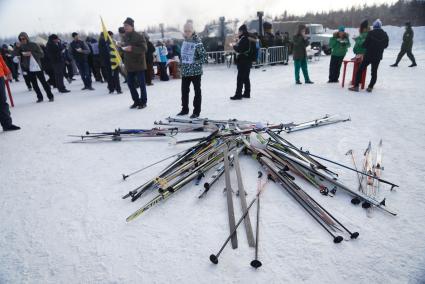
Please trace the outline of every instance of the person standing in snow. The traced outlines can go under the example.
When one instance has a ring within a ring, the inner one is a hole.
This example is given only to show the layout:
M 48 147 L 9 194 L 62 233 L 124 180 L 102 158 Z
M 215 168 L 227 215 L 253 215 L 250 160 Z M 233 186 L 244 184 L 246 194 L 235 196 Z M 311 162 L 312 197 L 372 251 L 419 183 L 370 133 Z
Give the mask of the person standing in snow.
M 307 56 L 306 47 L 310 44 L 306 35 L 306 26 L 302 24 L 298 26 L 298 31 L 293 37 L 293 51 L 292 49 L 294 63 L 295 67 L 295 76 L 296 84 L 302 84 L 300 80 L 300 69 L 302 70 L 306 85 L 307 84 L 313 84 L 309 77 L 307 65 Z
M 37 82 L 37 78 L 40 81 L 45 91 L 50 102 L 54 102 L 54 97 L 51 91 L 51 89 L 45 78 L 44 74 L 42 70 L 41 60 L 44 56 L 43 52 L 39 45 L 29 40 L 28 34 L 24 32 L 20 33 L 18 38 L 21 43 L 15 47 L 15 55 L 20 57 L 20 62 L 22 70 L 28 74 L 32 86 L 37 95 L 37 103 L 43 102 L 43 96 Z
M 71 92 L 65 88 L 64 82 L 64 78 L 65 62 L 63 52 L 64 54 L 64 48 L 59 38 L 55 33 L 49 36 L 48 42 L 46 46 L 47 53 L 50 59 L 50 60 L 54 74 L 55 81 L 57 89 L 61 93 L 66 93 Z
M 80 40 L 78 33 L 74 32 L 73 31 L 72 36 L 73 40 L 70 45 L 72 55 L 76 63 L 81 76 L 82 80 L 84 84 L 84 88 L 81 90 L 95 90 L 92 86 L 92 82 L 89 64 L 88 61 L 88 55 L 90 54 L 90 50 L 86 43 Z
M 149 37 L 147 33 L 145 33 L 145 37 L 147 42 L 146 59 L 146 62 L 147 68 L 145 72 L 146 81 L 146 85 L 149 86 L 153 85 L 152 81 L 154 73 L 153 64 L 154 59 L 155 47 L 149 39 Z
M 9 131 L 18 130 L 21 128 L 12 124 L 12 119 L 10 113 L 9 106 L 7 102 L 6 93 L 5 80 L 11 80 L 12 76 L 11 72 L 3 59 L 2 55 L 0 53 L 0 123 L 3 129 L 3 131 Z
M 373 22 L 373 30 L 368 33 L 362 47 L 366 49 L 363 60 L 358 70 L 357 69 L 354 86 L 348 89 L 351 91 L 359 92 L 359 84 L 361 80 L 361 75 L 368 65 L 371 65 L 371 79 L 367 89 L 368 92 L 372 92 L 374 86 L 377 80 L 377 73 L 380 62 L 382 60 L 383 52 L 388 46 L 389 41 L 387 33 L 382 29 L 382 22 L 378 19 Z
M 203 64 L 207 62 L 207 58 L 205 49 L 199 37 L 194 31 L 192 22 L 188 21 L 184 26 L 184 40 L 181 49 L 181 75 L 182 77 L 181 92 L 182 110 L 176 115 L 185 115 L 189 113 L 189 100 L 190 84 L 193 84 L 195 94 L 193 102 L 193 112 L 190 118 L 195 118 L 199 117 L 201 110 L 202 97 L 201 92 L 201 77 L 203 73 L 203 69 L 202 68 Z
M 156 45 L 156 52 L 155 50 L 156 56 L 156 60 L 158 64 L 160 76 L 160 80 L 163 81 L 168 81 L 169 77 L 167 73 L 167 69 L 166 67 L 168 59 L 167 60 L 167 55 L 168 53 L 167 48 L 161 40 L 159 40 Z
M 18 71 L 13 61 L 13 55 L 11 51 L 10 53 L 9 46 L 5 44 L 2 45 L 1 54 L 5 62 L 12 74 L 12 78 L 17 82 L 19 82 L 18 75 Z
M 240 100 L 243 98 L 250 98 L 251 89 L 250 80 L 250 71 L 252 67 L 252 61 L 256 59 L 256 48 L 257 44 L 256 39 L 250 36 L 247 29 L 247 25 L 241 25 L 238 30 L 238 36 L 239 38 L 237 42 L 232 48 L 237 52 L 237 59 L 236 57 L 238 74 L 237 75 L 237 86 L 236 91 L 234 96 L 230 97 L 231 100 Z M 244 92 L 242 92 L 244 87 Z
M 390 65 L 392 67 L 397 67 L 403 56 L 406 54 L 411 61 L 413 63 L 408 67 L 413 67 L 417 66 L 415 59 L 415 58 L 412 52 L 413 42 L 414 33 L 410 22 L 406 22 L 405 27 L 405 31 L 403 35 L 403 41 L 401 47 L 401 49 L 394 64 Z
M 125 34 L 123 38 L 122 48 L 124 55 L 124 62 L 127 72 L 127 83 L 131 93 L 134 104 L 130 106 L 131 110 L 135 108 L 142 109 L 147 106 L 147 95 L 145 79 L 146 61 L 145 54 L 146 56 L 147 45 L 144 36 L 136 32 L 134 28 L 134 20 L 129 17 L 124 22 L 124 26 Z M 138 80 L 141 91 L 141 95 L 138 94 L 136 87 L 136 77 Z
M 118 94 L 122 94 L 119 75 L 120 71 L 120 67 L 118 66 L 114 69 L 112 69 L 111 58 L 111 50 L 109 37 L 106 41 L 103 32 L 101 32 L 98 43 L 99 59 L 99 65 L 102 66 L 102 72 L 103 76 L 107 82 L 107 86 L 110 94 L 114 93 L 115 90 Z M 108 31 L 109 36 L 113 41 L 113 33 L 110 31 Z
M 370 29 L 368 20 L 364 20 L 360 25 L 359 32 L 359 36 L 355 37 L 354 40 L 355 40 L 355 44 L 353 48 L 353 52 L 356 56 L 356 58 L 358 58 L 362 60 L 366 50 L 363 46 L 363 44 L 365 40 Z
M 329 70 L 329 79 L 328 83 L 338 83 L 339 79 L 340 71 L 343 60 L 347 52 L 349 47 L 351 46 L 348 33 L 345 32 L 345 27 L 341 25 L 338 29 L 338 32 L 335 32 L 330 40 L 329 45 L 332 50 L 330 63 Z

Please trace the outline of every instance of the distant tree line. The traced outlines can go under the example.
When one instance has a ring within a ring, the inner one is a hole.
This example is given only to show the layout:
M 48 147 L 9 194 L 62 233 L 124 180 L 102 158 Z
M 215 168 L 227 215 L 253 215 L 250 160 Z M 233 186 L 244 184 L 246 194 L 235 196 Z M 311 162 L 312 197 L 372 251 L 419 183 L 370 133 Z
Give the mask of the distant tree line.
M 385 26 L 386 25 L 403 26 L 407 21 L 411 22 L 414 26 L 425 26 L 425 0 L 399 0 L 391 5 L 386 4 L 376 5 L 353 6 L 350 8 L 342 9 L 335 11 L 326 11 L 314 13 L 307 13 L 302 16 L 289 15 L 286 10 L 281 16 L 275 17 L 275 21 L 303 21 L 322 24 L 326 27 L 332 28 L 336 28 L 340 25 L 344 25 L 350 27 L 357 27 L 362 20 L 367 19 L 371 22 L 379 17 Z

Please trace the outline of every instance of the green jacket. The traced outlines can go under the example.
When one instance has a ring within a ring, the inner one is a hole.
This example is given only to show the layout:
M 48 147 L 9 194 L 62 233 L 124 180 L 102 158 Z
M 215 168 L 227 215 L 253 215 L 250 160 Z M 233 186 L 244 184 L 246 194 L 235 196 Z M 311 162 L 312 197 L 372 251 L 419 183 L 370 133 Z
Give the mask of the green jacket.
M 309 44 L 309 41 L 306 39 L 300 34 L 296 34 L 293 38 L 293 49 L 292 51 L 294 60 L 301 60 L 306 58 L 307 57 L 306 52 L 306 48 Z
M 143 71 L 147 69 L 146 62 L 146 55 L 147 45 L 145 37 L 137 32 L 133 31 L 133 32 L 125 34 L 123 41 L 123 47 L 132 46 L 132 51 L 130 52 L 124 51 L 124 57 L 123 59 L 127 72 Z
M 202 65 L 207 62 L 207 56 L 206 51 L 199 37 L 194 33 L 191 39 L 187 39 L 183 42 L 181 50 L 181 73 L 182 77 L 186 77 L 202 75 L 203 73 Z M 184 50 L 186 49 L 194 46 L 193 58 L 191 58 L 192 53 L 188 50 Z M 192 63 L 187 63 L 192 61 Z
M 368 32 L 363 32 L 356 38 L 355 39 L 355 46 L 354 44 L 353 50 L 354 54 L 358 55 L 362 54 L 363 55 L 365 54 L 366 50 L 367 49 L 363 48 L 363 44 L 367 36 Z
M 332 56 L 344 57 L 346 54 L 349 47 L 351 46 L 348 33 L 344 33 L 343 37 L 342 38 L 338 37 L 338 33 L 334 33 L 333 37 L 330 40 L 329 45 L 332 50 Z
M 406 50 L 411 49 L 413 45 L 413 41 L 414 33 L 412 28 L 411 27 L 407 27 L 406 30 L 403 35 L 403 41 L 402 46 L 401 48 Z

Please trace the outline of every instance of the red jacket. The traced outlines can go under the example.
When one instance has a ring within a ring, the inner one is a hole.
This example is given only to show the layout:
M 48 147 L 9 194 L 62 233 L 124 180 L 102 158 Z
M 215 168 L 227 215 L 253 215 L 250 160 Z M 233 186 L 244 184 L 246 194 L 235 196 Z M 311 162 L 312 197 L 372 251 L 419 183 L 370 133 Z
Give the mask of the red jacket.
M 3 59 L 3 58 L 0 54 L 0 77 L 3 77 L 8 75 L 9 73 L 10 75 L 10 71 L 5 62 Z

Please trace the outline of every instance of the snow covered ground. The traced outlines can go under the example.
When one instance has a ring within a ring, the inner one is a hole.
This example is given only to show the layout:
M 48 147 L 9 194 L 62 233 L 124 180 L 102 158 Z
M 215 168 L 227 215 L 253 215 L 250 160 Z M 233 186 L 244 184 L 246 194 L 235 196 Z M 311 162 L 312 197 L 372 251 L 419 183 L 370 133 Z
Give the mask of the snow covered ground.
M 288 140 L 313 152 L 350 165 L 346 150 L 353 149 L 360 164 L 360 157 L 370 139 L 375 147 L 382 137 L 384 144 L 383 177 L 400 185 L 394 193 L 382 187 L 382 196 L 387 196 L 387 205 L 397 210 L 399 215 L 394 217 L 376 210 L 372 218 L 368 218 L 364 210 L 351 204 L 348 196 L 340 192 L 333 198 L 322 196 L 313 188 L 307 185 L 303 188 L 348 227 L 361 234 L 357 240 L 334 244 L 328 234 L 279 186 L 269 183 L 262 198 L 259 257 L 264 266 L 256 271 L 249 265 L 254 256 L 254 250 L 248 247 L 243 227 L 238 231 L 239 245 L 238 250 L 225 249 L 216 267 L 207 258 L 217 251 L 228 234 L 226 199 L 222 192 L 223 180 L 202 200 L 197 199 L 202 188 L 190 185 L 165 202 L 157 205 L 133 222 L 126 224 L 125 218 L 145 203 L 154 193 L 134 203 L 121 199 L 122 195 L 155 175 L 165 165 L 159 165 L 123 182 L 121 175 L 183 150 L 188 145 L 170 146 L 167 139 L 158 139 L 90 144 L 70 144 L 68 134 L 80 134 L 88 130 L 112 130 L 116 128 L 150 128 L 154 121 L 176 114 L 180 107 L 180 81 L 158 82 L 148 89 L 148 107 L 144 110 L 129 110 L 130 95 L 126 86 L 123 95 L 108 95 L 105 85 L 95 84 L 96 92 L 82 92 L 80 79 L 68 87 L 73 91 L 64 95 L 57 94 L 54 103 L 35 104 L 35 94 L 27 91 L 22 83 L 12 85 L 16 106 L 12 111 L 14 122 L 22 127 L 22 131 L 0 134 L 0 283 L 301 283 L 425 283 L 425 191 L 425 76 L 424 27 L 417 28 L 414 51 L 419 67 L 408 69 L 408 59 L 404 58 L 399 68 L 391 68 L 399 48 L 402 28 L 389 27 L 391 46 L 385 53 L 379 72 L 378 82 L 373 93 L 352 93 L 338 85 L 327 85 L 329 57 L 310 63 L 309 69 L 314 85 L 295 86 L 293 76 L 293 66 L 275 66 L 251 71 L 252 99 L 234 102 L 227 98 L 234 94 L 236 70 L 223 67 L 207 67 L 203 79 L 203 105 L 202 116 L 220 119 L 234 118 L 270 122 L 300 122 L 328 114 L 350 116 L 353 121 L 286 135 Z M 241 165 L 249 201 L 256 191 L 256 173 L 260 165 L 249 157 L 241 157 Z M 342 181 L 355 189 L 357 177 L 352 173 L 330 166 L 341 174 Z M 241 215 L 239 199 L 234 198 L 237 216 Z M 231 181 L 236 185 L 234 174 Z

